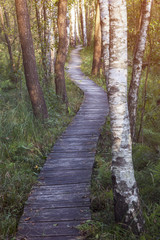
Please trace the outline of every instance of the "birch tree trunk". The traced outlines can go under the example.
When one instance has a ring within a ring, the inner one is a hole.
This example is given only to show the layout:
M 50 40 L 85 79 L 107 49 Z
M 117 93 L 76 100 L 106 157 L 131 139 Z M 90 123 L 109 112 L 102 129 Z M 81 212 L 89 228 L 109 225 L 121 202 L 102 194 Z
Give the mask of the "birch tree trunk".
M 50 28 L 51 37 L 50 44 L 51 44 L 50 48 L 51 46 L 50 52 L 51 50 L 51 64 L 50 62 L 51 66 L 51 73 L 54 74 L 55 68 L 54 68 L 56 56 L 55 41 L 55 39 L 53 26 L 51 23 L 51 30 Z
M 76 21 L 76 39 L 79 44 L 80 42 L 80 37 L 79 24 L 79 19 L 78 6 L 79 2 L 78 4 L 78 1 L 75 7 Z
M 83 45 L 86 46 L 87 46 L 87 35 L 86 20 L 86 16 L 85 11 L 84 0 L 81 0 L 81 4 L 82 14 L 83 30 Z
M 70 43 L 70 21 L 68 9 L 67 7 L 67 22 L 66 20 L 67 24 L 67 49 L 66 56 L 68 53 L 68 51 Z
M 133 62 L 133 66 L 132 77 L 129 90 L 128 99 L 129 112 L 130 120 L 131 133 L 132 139 L 135 139 L 136 121 L 137 110 L 138 94 L 139 87 L 142 70 L 143 57 L 144 55 L 145 48 L 147 36 L 147 32 L 150 20 L 151 13 L 151 9 L 153 0 L 143 0 L 142 5 L 142 15 L 141 26 L 137 41 L 135 48 Z
M 71 27 L 70 36 L 70 43 L 72 47 L 75 47 L 76 45 L 76 20 L 75 9 L 75 5 L 73 4 L 71 8 L 70 15 L 70 23 Z
M 112 141 L 112 176 L 114 199 L 115 218 L 116 222 L 120 222 L 126 227 L 130 227 L 135 234 L 140 234 L 143 230 L 143 220 L 142 215 L 136 182 L 135 180 L 132 159 L 132 145 L 130 131 L 129 118 L 127 100 L 127 18 L 126 1 L 122 0 L 109 0 L 110 31 L 110 49 L 109 82 L 108 86 L 109 100 L 110 117 L 111 121 Z
M 47 85 L 49 82 L 51 71 L 51 27 L 52 23 L 50 14 L 50 10 L 51 6 L 49 4 L 51 3 L 47 0 L 44 0 L 43 3 L 43 9 L 44 25 L 44 46 L 45 60 L 45 64 L 46 66 L 45 71 L 45 78 Z
M 108 82 L 109 64 L 109 5 L 108 0 L 99 0 L 100 8 L 101 25 L 102 37 L 102 44 L 103 48 L 102 50 L 104 62 L 105 76 L 107 86 L 108 88 Z
M 77 14 L 78 20 L 77 18 L 78 22 L 77 20 L 79 30 L 80 40 L 81 42 L 83 38 L 83 32 L 82 25 L 83 27 L 82 20 L 81 7 L 80 0 L 77 0 Z
M 94 52 L 93 57 L 92 70 L 92 74 L 94 75 L 98 75 L 100 71 L 101 55 L 101 31 L 100 16 L 100 12 L 99 1 L 97 1 L 96 14 L 95 28 L 94 43 Z

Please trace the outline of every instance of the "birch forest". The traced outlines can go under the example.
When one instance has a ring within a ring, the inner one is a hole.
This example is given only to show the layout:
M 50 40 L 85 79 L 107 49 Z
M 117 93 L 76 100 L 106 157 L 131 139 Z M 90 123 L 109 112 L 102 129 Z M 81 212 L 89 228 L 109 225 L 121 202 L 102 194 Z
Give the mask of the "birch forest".
M 68 71 L 71 54 L 74 49 L 80 48 L 81 64 L 80 68 L 86 78 L 90 79 L 104 90 L 107 94 L 107 101 L 109 112 L 105 123 L 100 129 L 100 135 L 96 147 L 96 153 L 92 173 L 90 192 L 90 201 L 91 219 L 81 223 L 78 227 L 82 237 L 77 239 L 108 240 L 160 240 L 160 99 L 160 2 L 155 0 L 38 0 L 0 0 L 0 240 L 35 240 L 39 238 L 17 238 L 17 231 L 26 201 L 30 195 L 30 191 L 37 182 L 38 177 L 53 146 L 60 137 L 79 111 L 81 105 L 85 100 L 84 93 L 70 78 Z M 39 240 L 73 240 L 78 238 L 55 238 L 42 236 Z M 73 72 L 72 80 L 77 77 L 77 71 Z M 84 124 L 78 123 L 81 128 L 85 128 Z M 96 103 L 96 96 L 92 101 Z

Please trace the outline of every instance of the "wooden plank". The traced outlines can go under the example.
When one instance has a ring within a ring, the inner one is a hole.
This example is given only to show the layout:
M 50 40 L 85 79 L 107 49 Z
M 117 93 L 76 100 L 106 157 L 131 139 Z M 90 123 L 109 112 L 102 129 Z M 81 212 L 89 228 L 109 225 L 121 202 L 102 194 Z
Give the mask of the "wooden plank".
M 81 161 L 85 163 L 86 162 L 93 162 L 94 160 L 94 156 L 90 155 L 92 156 L 88 156 L 88 154 L 84 155 L 79 157 L 80 156 L 73 157 L 75 156 L 68 156 L 68 155 L 66 152 L 67 157 L 63 156 L 64 155 L 60 153 L 60 156 L 58 157 L 56 157 L 57 154 L 53 152 L 51 152 L 53 153 L 49 155 L 45 164 L 44 163 L 44 167 L 46 164 L 56 163 L 55 164 L 59 162 L 59 163 L 64 162 L 64 163 L 66 162 L 70 163 L 68 162 L 81 162 Z
M 73 200 L 60 200 L 57 202 L 50 199 L 44 200 L 42 200 L 40 199 L 35 202 L 35 200 L 34 199 L 29 201 L 29 202 L 26 203 L 26 207 L 28 206 L 32 208 L 33 209 L 44 208 L 45 210 L 47 205 L 47 208 L 57 209 L 64 208 L 82 207 L 90 207 L 90 200 L 86 198 L 82 199 L 78 199 L 76 202 L 73 198 Z
M 59 140 L 65 142 L 63 143 L 71 141 L 72 142 L 82 142 L 80 141 L 93 142 L 91 141 L 96 142 L 97 142 L 98 138 L 98 136 L 90 136 L 86 138 L 86 136 L 76 136 L 72 135 L 74 136 L 70 136 L 64 137 L 66 136 L 62 137 L 63 136 L 60 137 L 58 141 L 59 141 Z
M 62 136 L 68 135 L 73 136 L 73 135 L 78 136 L 83 135 L 98 136 L 99 134 L 99 129 L 78 129 L 80 130 L 75 129 L 69 130 L 71 129 L 67 129 L 63 134 Z
M 76 208 L 68 208 L 50 209 L 42 208 L 36 209 L 28 208 L 25 210 L 21 219 L 20 222 L 30 222 L 34 223 L 41 222 L 50 222 L 52 219 L 52 222 L 65 221 L 81 221 L 86 220 L 91 218 L 90 211 L 91 210 L 87 207 L 83 207 L 79 208 L 78 207 Z
M 88 144 L 86 143 L 85 145 L 85 142 L 77 145 L 77 144 L 74 143 L 73 145 L 70 141 L 70 145 L 68 142 L 68 145 L 66 141 L 65 144 L 54 145 L 53 150 L 54 152 L 59 151 L 63 152 L 70 151 L 72 152 L 77 151 L 86 151 L 84 152 L 88 151 L 90 152 L 91 150 L 91 152 L 95 151 L 96 145 L 97 144 Z
M 81 147 L 85 145 L 86 147 L 86 145 L 88 146 L 92 146 L 96 147 L 97 143 L 97 141 L 93 139 L 92 141 L 92 139 L 88 139 L 84 138 L 85 139 L 71 138 L 73 137 L 67 139 L 66 138 L 64 142 L 64 139 L 59 139 L 56 143 L 53 148 L 56 146 L 63 146 L 61 147 L 68 146 L 68 147 L 72 146 L 76 147 L 81 146 Z
M 64 201 L 62 200 L 73 202 L 71 201 L 79 202 L 85 199 L 85 200 L 90 199 L 90 195 L 88 193 L 81 191 L 83 192 L 78 192 L 74 193 L 74 191 L 73 191 L 69 193 L 64 193 L 59 191 L 59 194 L 57 193 L 58 191 L 54 194 L 54 191 L 53 193 L 45 191 L 42 192 L 38 192 L 40 193 L 32 195 L 28 198 L 28 204 L 29 202 L 34 200 L 36 202 L 40 200 L 47 202 L 48 201 L 58 202 L 59 201 Z M 45 207 L 48 208 L 48 206 Z
M 90 169 L 85 170 L 85 169 L 83 170 L 75 170 L 73 171 L 67 170 L 64 172 L 59 171 L 57 172 L 51 172 L 51 171 L 46 174 L 40 173 L 39 178 L 39 182 L 43 184 L 47 184 L 49 185 L 54 184 L 56 185 L 61 184 L 79 183 L 89 183 L 91 178 L 91 174 L 92 170 Z
M 68 193 L 73 193 L 74 190 L 74 194 L 75 193 L 79 192 L 78 193 L 83 191 L 83 192 L 87 193 L 88 192 L 90 187 L 89 184 L 72 184 L 68 185 L 52 186 L 35 186 L 33 187 L 31 192 L 32 196 L 40 194 L 41 196 L 41 194 L 45 194 L 49 192 L 52 193 L 54 193 L 54 195 L 62 193 L 61 194 L 67 193 L 70 194 Z
M 58 221 L 44 222 L 38 222 L 26 221 L 25 223 L 21 223 L 21 224 L 18 229 L 19 231 L 19 238 L 20 236 L 29 237 L 57 237 L 59 236 L 64 237 L 65 235 L 76 236 L 78 235 L 78 230 L 75 228 L 79 225 L 84 221 L 66 221 L 60 222 L 57 220 Z M 17 237 L 18 239 L 18 236 Z
M 95 155 L 95 153 L 93 152 L 72 152 L 74 153 L 70 152 L 66 153 L 62 152 L 63 153 L 59 152 L 55 152 L 51 151 L 50 155 L 48 156 L 53 159 L 60 157 L 58 158 L 74 158 L 72 157 L 77 158 L 81 158 L 94 157 Z
M 80 159 L 80 161 L 75 160 L 75 159 L 71 161 L 69 158 L 69 161 L 66 161 L 66 159 L 60 159 L 55 161 L 55 160 L 48 162 L 47 160 L 47 162 L 44 166 L 42 171 L 58 171 L 60 167 L 63 171 L 66 170 L 79 170 L 88 169 L 88 168 L 92 169 L 94 161 L 94 159 L 93 159 L 89 161 L 88 161 L 85 159 Z
M 68 177 L 73 177 L 73 178 L 77 176 L 86 177 L 90 176 L 88 177 L 90 177 L 92 172 L 92 169 L 76 170 L 66 170 L 65 172 L 60 169 L 58 170 L 60 171 L 54 171 L 54 168 L 52 172 L 48 172 L 48 174 L 42 172 L 44 171 L 41 171 L 40 175 L 39 173 L 39 178 L 44 178 L 42 177 L 49 178 L 61 178 L 59 179 L 63 178 Z

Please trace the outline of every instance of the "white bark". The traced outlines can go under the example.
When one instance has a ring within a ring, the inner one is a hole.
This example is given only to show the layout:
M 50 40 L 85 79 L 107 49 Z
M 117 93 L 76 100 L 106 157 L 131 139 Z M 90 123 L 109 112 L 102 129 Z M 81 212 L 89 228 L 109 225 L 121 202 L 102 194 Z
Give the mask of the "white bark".
M 105 71 L 105 75 L 107 87 L 108 87 L 108 81 L 109 65 L 109 5 L 108 0 L 99 0 L 100 8 L 101 24 L 102 39 L 103 51 L 104 67 Z
M 141 213 L 137 187 L 134 175 L 134 171 L 132 161 L 132 144 L 131 140 L 129 120 L 127 100 L 127 19 L 126 0 L 109 0 L 110 31 L 110 48 L 109 83 L 108 87 L 109 97 L 109 104 L 111 123 L 112 136 L 113 140 L 112 151 L 112 174 L 114 197 L 115 217 L 117 222 L 122 222 L 125 226 L 130 225 L 134 233 L 140 233 L 143 228 L 143 221 Z
M 67 53 L 68 55 L 68 51 L 70 43 L 70 20 L 68 11 L 68 7 L 67 9 Z
M 54 68 L 56 57 L 55 40 L 54 31 L 52 24 L 51 27 L 51 42 L 50 40 L 51 46 L 51 73 L 54 74 L 54 70 L 56 70 Z
M 142 6 L 142 14 L 141 27 L 140 32 L 138 37 L 136 47 L 135 45 L 135 50 L 133 62 L 133 67 L 132 78 L 129 91 L 129 98 L 128 96 L 129 102 L 129 109 L 130 121 L 132 138 L 134 139 L 135 137 L 135 129 L 136 121 L 137 109 L 138 93 L 141 75 L 142 71 L 142 67 L 143 59 L 145 48 L 147 36 L 147 32 L 150 20 L 151 10 L 153 0 L 144 0 Z
M 79 32 L 80 36 L 80 40 L 82 40 L 82 27 L 80 18 L 81 14 L 81 10 L 80 12 L 81 9 L 80 0 L 77 0 L 77 10 L 78 24 Z
M 81 4 L 82 14 L 83 28 L 83 45 L 86 46 L 87 46 L 87 35 L 86 20 L 86 16 L 85 11 L 84 0 L 81 0 Z
M 70 24 L 71 28 L 70 35 L 70 41 L 72 47 L 73 45 L 73 48 L 76 44 L 76 19 L 75 10 L 75 6 L 73 3 L 71 8 L 70 15 Z
M 52 2 L 46 2 L 46 16 L 47 14 L 46 23 L 46 37 L 47 43 L 46 41 L 47 46 L 46 55 L 47 73 L 47 74 L 49 78 L 50 73 L 54 74 L 54 69 L 56 54 L 55 43 L 55 39 L 53 23 L 53 17 L 54 13 L 52 11 L 54 8 L 54 6 Z
M 78 4 L 77 2 L 75 10 L 76 18 L 76 38 L 78 42 L 79 44 L 80 42 L 80 38 L 79 25 L 79 19 L 78 8 Z

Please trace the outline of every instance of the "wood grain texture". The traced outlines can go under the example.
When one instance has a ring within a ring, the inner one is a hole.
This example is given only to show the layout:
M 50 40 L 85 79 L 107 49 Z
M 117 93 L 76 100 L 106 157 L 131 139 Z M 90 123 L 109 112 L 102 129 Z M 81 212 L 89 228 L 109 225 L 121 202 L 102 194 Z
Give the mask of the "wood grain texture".
M 97 143 L 102 126 L 105 122 L 105 119 L 108 114 L 108 107 L 107 96 L 103 89 L 99 87 L 81 72 L 80 67 L 81 61 L 79 55 L 80 46 L 73 50 L 72 50 L 68 73 L 72 79 L 84 92 L 84 100 L 79 111 L 71 123 L 56 143 L 48 156 L 45 164 L 39 175 L 39 179 L 37 185 L 33 187 L 25 206 L 24 211 L 19 223 L 17 235 L 17 240 L 74 240 L 83 239 L 79 231 L 76 227 L 87 220 L 91 219 L 90 206 L 90 183 Z

